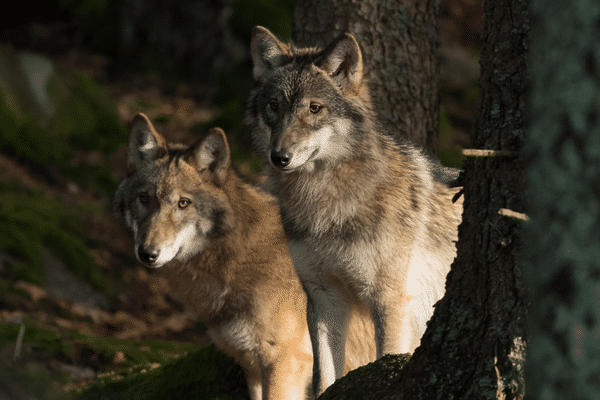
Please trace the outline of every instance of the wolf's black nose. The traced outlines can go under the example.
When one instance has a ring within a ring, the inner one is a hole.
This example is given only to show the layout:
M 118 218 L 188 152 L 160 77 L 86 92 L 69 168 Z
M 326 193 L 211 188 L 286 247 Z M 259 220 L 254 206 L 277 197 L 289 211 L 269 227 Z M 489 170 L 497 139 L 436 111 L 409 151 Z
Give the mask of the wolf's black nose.
M 291 160 L 291 156 L 288 153 L 284 151 L 280 152 L 276 151 L 272 151 L 271 154 L 271 160 L 274 166 L 279 167 L 283 167 L 288 166 Z
M 156 249 L 146 249 L 140 246 L 138 250 L 138 254 L 140 261 L 144 262 L 145 263 L 150 264 L 154 263 L 157 259 L 160 252 Z

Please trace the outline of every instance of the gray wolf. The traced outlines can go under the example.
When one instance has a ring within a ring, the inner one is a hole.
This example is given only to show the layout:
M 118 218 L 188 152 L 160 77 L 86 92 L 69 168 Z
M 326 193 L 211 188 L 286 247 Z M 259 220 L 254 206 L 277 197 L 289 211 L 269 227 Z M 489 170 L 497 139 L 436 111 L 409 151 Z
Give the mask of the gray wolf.
M 314 353 L 313 390 L 316 396 L 343 374 L 348 315 L 357 307 L 367 309 L 374 323 L 377 357 L 390 353 L 410 353 L 416 348 L 433 312 L 433 306 L 444 294 L 445 279 L 456 253 L 457 227 L 461 220 L 462 203 L 450 201 L 457 189 L 451 189 L 442 181 L 458 174 L 433 161 L 412 144 L 382 130 L 374 115 L 359 45 L 351 34 L 343 34 L 324 48 L 299 48 L 281 41 L 265 28 L 255 27 L 251 42 L 251 53 L 256 84 L 249 97 L 246 119 L 256 147 L 266 166 L 266 188 L 278 199 L 293 261 L 308 298 L 308 325 Z
M 168 281 L 171 295 L 183 304 L 191 315 L 206 324 L 210 337 L 223 350 L 238 361 L 246 374 L 251 399 L 304 399 L 308 395 L 312 371 L 312 352 L 306 319 L 306 297 L 293 266 L 277 203 L 273 197 L 242 180 L 232 168 L 228 143 L 222 130 L 215 128 L 193 146 L 170 144 L 158 133 L 145 115 L 139 114 L 133 119 L 128 148 L 128 175 L 119 185 L 115 195 L 115 207 L 134 234 L 135 244 L 134 252 L 140 262 L 151 268 L 159 268 Z M 356 337 L 347 361 L 356 367 L 374 359 L 374 348 L 364 344 L 364 335 L 374 335 L 365 321 L 355 317 Z

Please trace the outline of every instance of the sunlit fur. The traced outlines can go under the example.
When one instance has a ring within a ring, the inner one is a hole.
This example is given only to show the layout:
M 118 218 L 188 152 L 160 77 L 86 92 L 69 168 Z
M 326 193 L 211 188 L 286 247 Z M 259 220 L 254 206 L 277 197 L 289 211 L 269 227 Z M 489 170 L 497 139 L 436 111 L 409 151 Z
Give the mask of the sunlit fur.
M 357 307 L 368 309 L 375 324 L 377 355 L 412 352 L 419 344 L 436 301 L 443 296 L 446 275 L 455 256 L 455 243 L 462 210 L 462 202 L 452 203 L 453 193 L 437 176 L 456 174 L 431 160 L 412 144 L 382 130 L 375 118 L 363 69 L 361 50 L 351 34 L 342 35 L 325 48 L 298 48 L 280 41 L 265 28 L 257 27 L 254 31 L 251 45 L 256 85 L 250 96 L 246 116 L 256 147 L 265 163 L 268 189 L 278 199 L 295 266 L 308 296 L 308 322 L 315 356 L 313 388 L 315 394 L 321 394 L 343 372 L 345 334 L 349 312 Z M 272 164 L 271 154 L 275 151 L 289 157 L 287 165 Z
M 144 115 L 140 114 L 133 120 L 129 148 L 129 176 L 119 185 L 115 197 L 115 208 L 134 232 L 136 257 L 140 249 L 157 251 L 157 260 L 145 263 L 168 280 L 171 294 L 185 306 L 190 315 L 206 324 L 210 337 L 223 350 L 238 361 L 244 370 L 252 399 L 307 399 L 312 373 L 312 352 L 306 318 L 306 297 L 292 263 L 277 204 L 273 197 L 242 181 L 232 169 L 229 149 L 225 135 L 220 129 L 214 129 L 202 140 L 192 147 L 168 144 Z M 355 333 L 347 360 L 351 369 L 375 359 L 375 349 L 362 339 L 374 336 L 370 321 L 357 315 L 350 330 Z

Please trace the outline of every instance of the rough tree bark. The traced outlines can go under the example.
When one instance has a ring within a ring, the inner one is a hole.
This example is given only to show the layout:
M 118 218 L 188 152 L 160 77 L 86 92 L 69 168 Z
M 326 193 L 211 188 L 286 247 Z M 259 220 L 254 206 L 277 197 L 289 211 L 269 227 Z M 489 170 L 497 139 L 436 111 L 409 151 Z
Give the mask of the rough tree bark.
M 532 81 L 531 108 L 531 126 L 526 145 L 526 153 L 530 162 L 527 173 L 528 188 L 527 193 L 530 222 L 527 227 L 523 261 L 530 290 L 530 336 L 526 374 L 528 399 L 598 399 L 600 395 L 600 107 L 599 99 L 600 87 L 600 7 L 597 1 L 585 0 L 552 3 L 541 0 L 532 0 L 532 11 L 536 21 L 532 33 L 531 73 Z
M 345 0 L 296 0 L 292 40 L 299 46 L 325 45 L 344 32 L 352 32 L 362 47 L 367 75 L 370 81 L 374 103 L 384 127 L 391 132 L 399 133 L 427 150 L 430 155 L 437 156 L 438 116 L 439 112 L 437 51 L 439 44 L 438 0 L 373 0 L 367 1 Z
M 418 349 L 393 386 L 396 399 L 514 399 L 523 397 L 522 375 L 524 351 L 526 304 L 522 270 L 518 258 L 521 245 L 520 233 L 522 222 L 498 214 L 501 207 L 522 212 L 524 158 L 520 156 L 470 159 L 465 162 L 464 210 L 463 221 L 459 229 L 458 254 L 448 278 L 446 295 L 440 302 Z M 527 2 L 522 0 L 497 0 L 484 2 L 485 19 L 483 37 L 484 46 L 480 60 L 481 69 L 480 86 L 481 98 L 479 116 L 472 139 L 474 148 L 515 151 L 518 155 L 522 147 L 525 129 L 524 109 L 527 87 L 526 73 L 530 14 Z
M 523 374 L 526 303 L 522 272 L 518 257 L 521 246 L 520 232 L 523 222 L 500 215 L 499 210 L 504 208 L 522 212 L 524 158 L 520 155 L 525 129 L 524 108 L 527 89 L 526 73 L 530 15 L 527 2 L 522 0 L 497 0 L 484 2 L 485 21 L 483 37 L 484 47 L 481 57 L 481 99 L 479 116 L 472 139 L 473 148 L 516 152 L 516 157 L 490 157 L 469 159 L 465 163 L 464 207 L 463 222 L 459 229 L 458 253 L 446 283 L 446 295 L 438 304 L 420 346 L 406 366 L 391 379 L 387 363 L 395 361 L 384 357 L 382 368 L 389 383 L 386 388 L 368 394 L 360 393 L 360 399 L 517 399 L 523 396 Z M 345 392 L 343 398 L 359 398 L 357 394 Z

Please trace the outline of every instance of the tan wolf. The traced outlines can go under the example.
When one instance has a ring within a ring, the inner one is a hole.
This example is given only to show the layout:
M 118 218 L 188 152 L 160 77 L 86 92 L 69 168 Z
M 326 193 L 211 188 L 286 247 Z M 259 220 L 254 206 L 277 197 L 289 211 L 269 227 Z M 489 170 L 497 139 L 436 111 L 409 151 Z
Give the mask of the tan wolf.
M 295 267 L 308 297 L 308 324 L 314 353 L 313 390 L 316 396 L 343 374 L 348 313 L 356 307 L 365 307 L 370 311 L 375 327 L 377 355 L 414 352 L 433 312 L 433 306 L 444 294 L 445 279 L 456 253 L 457 227 L 461 220 L 462 202 L 452 203 L 454 192 L 444 182 L 456 177 L 458 171 L 445 168 L 430 159 L 412 144 L 382 130 L 373 111 L 360 48 L 352 34 L 343 34 L 325 48 L 299 48 L 280 41 L 267 28 L 255 27 L 251 43 L 255 87 L 250 95 L 246 116 L 256 147 L 266 165 L 267 188 L 278 200 Z
M 312 352 L 306 319 L 306 297 L 292 263 L 277 204 L 274 198 L 240 179 L 231 166 L 230 151 L 225 134 L 218 128 L 212 129 L 205 138 L 190 147 L 179 144 L 170 144 L 158 133 L 145 115 L 139 113 L 132 122 L 128 159 L 129 174 L 119 186 L 115 196 L 115 208 L 133 231 L 135 240 L 135 254 L 139 261 L 151 268 L 163 268 L 172 296 L 183 303 L 192 316 L 206 323 L 211 338 L 220 348 L 239 362 L 245 372 L 251 399 L 306 399 L 312 374 Z M 374 334 L 370 321 L 356 317 L 353 323 L 355 335 L 351 353 L 347 356 L 348 369 L 357 367 L 375 359 L 375 350 L 364 337 Z

